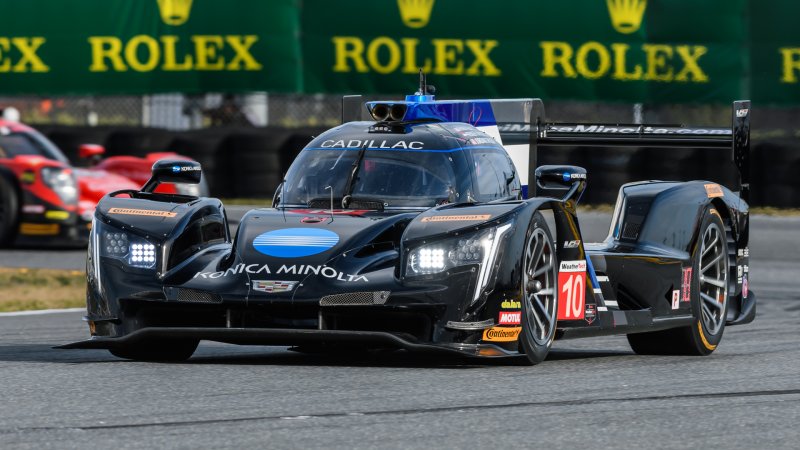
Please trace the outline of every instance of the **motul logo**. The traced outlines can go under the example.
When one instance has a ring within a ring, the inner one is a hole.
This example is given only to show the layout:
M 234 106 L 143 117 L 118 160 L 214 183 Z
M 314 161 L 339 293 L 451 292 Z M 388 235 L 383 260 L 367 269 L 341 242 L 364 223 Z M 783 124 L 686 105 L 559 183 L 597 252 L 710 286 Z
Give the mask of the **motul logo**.
M 509 311 L 500 311 L 498 323 L 502 325 L 519 325 L 521 320 L 521 311 L 515 311 L 511 312 Z

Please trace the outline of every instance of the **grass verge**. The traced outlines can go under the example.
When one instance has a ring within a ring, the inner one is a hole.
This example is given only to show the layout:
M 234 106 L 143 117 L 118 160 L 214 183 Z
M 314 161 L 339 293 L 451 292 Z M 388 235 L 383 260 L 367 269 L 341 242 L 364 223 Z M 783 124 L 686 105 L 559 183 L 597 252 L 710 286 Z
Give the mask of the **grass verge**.
M 44 269 L 12 268 L 0 268 L 0 312 L 81 307 L 85 306 L 86 279 L 84 271 Z

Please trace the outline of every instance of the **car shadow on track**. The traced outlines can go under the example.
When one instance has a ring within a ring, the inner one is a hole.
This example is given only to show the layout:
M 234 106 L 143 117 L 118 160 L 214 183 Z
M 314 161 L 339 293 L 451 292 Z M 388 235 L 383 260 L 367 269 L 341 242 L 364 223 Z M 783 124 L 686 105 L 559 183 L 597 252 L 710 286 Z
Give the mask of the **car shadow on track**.
M 179 364 L 218 365 L 262 365 L 360 367 L 442 368 L 478 368 L 490 366 L 518 366 L 525 365 L 525 356 L 517 356 L 489 359 L 443 354 L 422 354 L 403 351 L 362 351 L 318 353 L 299 353 L 276 347 L 262 347 L 264 351 L 251 351 L 259 347 L 249 347 L 245 353 L 240 347 L 211 345 L 201 346 L 192 358 Z M 74 364 L 126 362 L 126 360 L 115 357 L 105 350 L 70 350 L 54 349 L 52 344 L 17 344 L 15 345 L 0 345 L 0 361 Z M 578 360 L 609 357 L 630 356 L 632 352 L 588 350 L 569 350 L 552 350 L 546 361 Z

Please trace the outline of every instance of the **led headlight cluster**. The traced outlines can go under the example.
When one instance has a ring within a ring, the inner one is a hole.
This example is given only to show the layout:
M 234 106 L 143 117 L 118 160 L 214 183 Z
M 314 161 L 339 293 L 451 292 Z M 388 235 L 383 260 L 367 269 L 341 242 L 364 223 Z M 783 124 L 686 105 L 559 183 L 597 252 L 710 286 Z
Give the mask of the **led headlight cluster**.
M 498 242 L 510 225 L 506 224 L 499 227 L 488 228 L 477 232 L 469 236 L 463 236 L 447 239 L 415 248 L 410 252 L 407 265 L 407 274 L 411 276 L 431 275 L 442 272 L 450 268 L 472 264 L 488 265 L 493 262 L 496 255 Z
M 145 240 L 121 231 L 104 231 L 102 235 L 102 240 L 100 248 L 103 255 L 117 258 L 125 261 L 130 266 L 141 268 L 149 268 L 153 267 L 156 261 L 156 246 Z
M 155 245 L 148 243 L 143 244 L 131 244 L 131 256 L 130 260 L 132 265 L 142 265 L 148 267 L 155 263 Z

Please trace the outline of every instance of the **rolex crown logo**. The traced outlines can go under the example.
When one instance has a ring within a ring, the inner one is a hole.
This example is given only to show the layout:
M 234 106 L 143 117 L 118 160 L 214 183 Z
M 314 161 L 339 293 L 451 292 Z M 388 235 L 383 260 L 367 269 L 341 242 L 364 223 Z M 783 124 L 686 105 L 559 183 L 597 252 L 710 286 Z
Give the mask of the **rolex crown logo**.
M 165 24 L 176 26 L 184 24 L 189 18 L 193 0 L 157 0 L 162 20 Z
M 647 2 L 646 0 L 606 0 L 607 5 L 614 29 L 623 34 L 629 34 L 635 32 L 640 28 L 642 19 L 644 14 Z
M 424 27 L 428 24 L 433 6 L 435 0 L 397 0 L 398 5 L 403 23 L 410 28 L 420 28 Z

